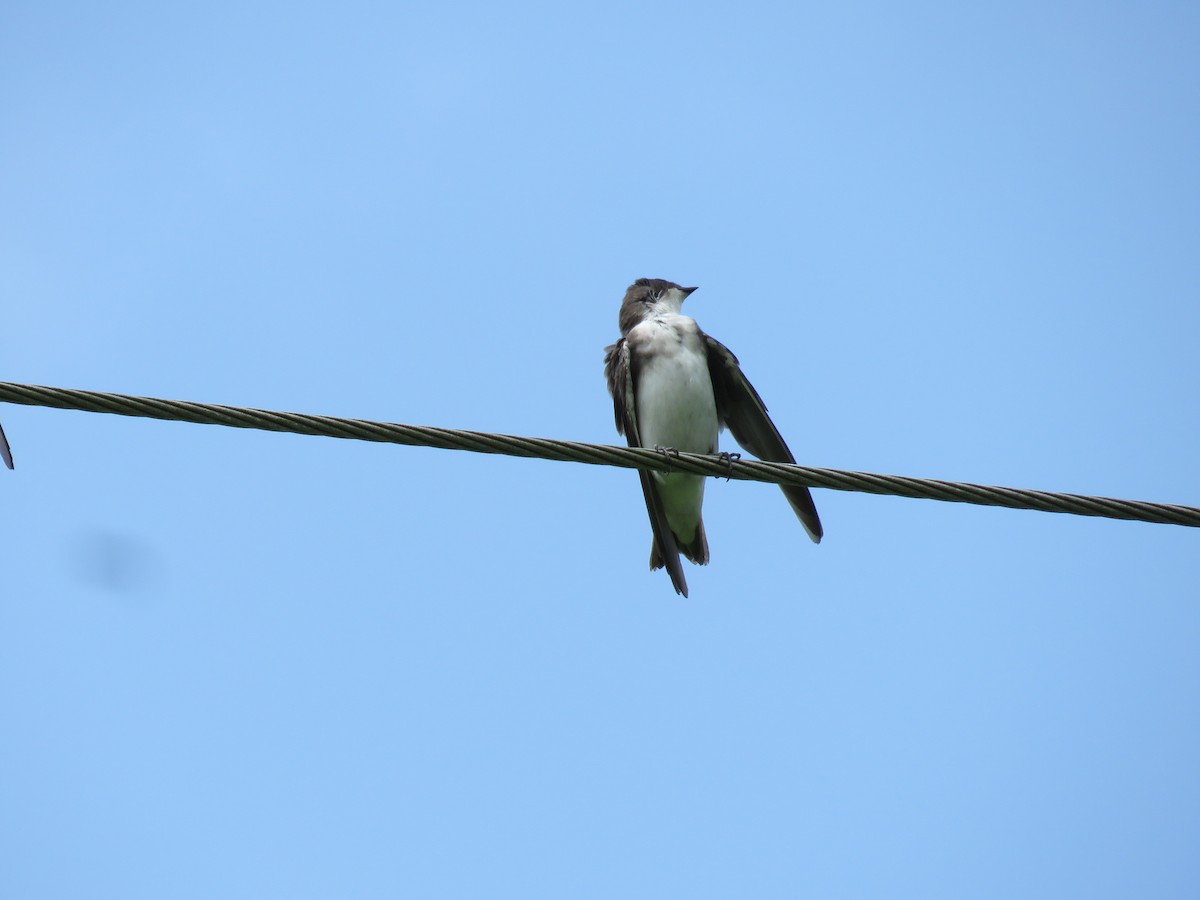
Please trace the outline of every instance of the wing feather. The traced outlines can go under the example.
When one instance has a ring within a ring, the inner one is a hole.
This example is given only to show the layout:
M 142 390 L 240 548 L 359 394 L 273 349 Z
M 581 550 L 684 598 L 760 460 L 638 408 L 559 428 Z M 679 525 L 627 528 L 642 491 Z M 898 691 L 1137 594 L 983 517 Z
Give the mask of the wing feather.
M 758 393 L 743 373 L 737 359 L 729 349 L 710 336 L 704 335 L 708 350 L 708 362 L 719 418 L 742 447 L 763 461 L 794 463 L 795 459 L 783 438 L 769 417 L 766 407 Z M 808 488 L 781 484 L 781 489 L 812 540 L 818 544 L 823 536 L 823 528 Z
M 606 348 L 605 367 L 609 390 L 613 399 L 617 432 L 625 436 L 630 447 L 642 447 L 638 429 L 635 387 L 637 377 L 636 366 L 626 340 L 622 339 Z M 667 520 L 664 507 L 651 471 L 639 469 L 638 473 L 657 550 L 677 592 L 687 598 L 688 590 L 680 558 L 679 549 Z M 652 561 L 657 557 L 652 549 Z
M 2 426 L 0 426 L 0 458 L 10 470 L 15 468 L 10 448 L 4 433 Z

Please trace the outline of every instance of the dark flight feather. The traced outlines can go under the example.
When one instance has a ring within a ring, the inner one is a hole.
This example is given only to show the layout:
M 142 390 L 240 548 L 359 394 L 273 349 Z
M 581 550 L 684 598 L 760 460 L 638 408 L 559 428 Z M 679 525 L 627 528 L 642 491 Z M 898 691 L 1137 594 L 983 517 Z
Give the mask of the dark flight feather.
M 708 363 L 715 396 L 718 416 L 740 446 L 764 461 L 794 463 L 795 459 L 783 438 L 770 419 L 763 401 L 742 371 L 735 355 L 721 343 L 708 335 L 704 335 L 708 350 Z M 823 528 L 808 488 L 781 485 L 781 489 L 812 541 L 819 543 L 823 535 Z
M 0 426 L 0 458 L 10 470 L 15 469 L 10 447 L 4 434 L 2 426 Z
M 623 338 L 606 348 L 605 369 L 609 390 L 613 398 L 617 432 L 625 436 L 630 447 L 642 447 L 638 430 L 636 404 L 634 386 L 638 375 L 626 342 Z M 665 511 L 651 471 L 639 469 L 638 473 L 651 525 L 653 537 L 650 565 L 652 569 L 666 567 L 676 592 L 688 597 L 688 588 L 679 556 L 680 550 L 667 520 Z M 702 544 L 704 561 L 707 561 L 707 547 L 701 526 L 690 550 L 698 554 Z

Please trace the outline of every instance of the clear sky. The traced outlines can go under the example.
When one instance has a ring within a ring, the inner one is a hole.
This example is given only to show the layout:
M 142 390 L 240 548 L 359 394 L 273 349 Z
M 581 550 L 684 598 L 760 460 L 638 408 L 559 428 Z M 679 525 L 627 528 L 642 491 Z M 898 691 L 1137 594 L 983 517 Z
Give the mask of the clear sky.
M 827 540 L 813 547 L 775 487 L 711 481 L 705 511 L 713 563 L 688 569 L 689 601 L 646 566 L 651 537 L 635 474 L 629 471 L 0 405 L 18 469 L 0 472 L 0 847 L 0 896 L 13 898 L 636 897 L 1197 897 L 1200 882 L 1200 531 L 817 490 Z M 1200 351 L 1200 7 L 1193 3 L 511 3 L 10 3 L 0 9 L 0 379 L 252 406 L 617 443 L 601 367 L 625 286 L 641 275 L 700 285 L 684 309 L 738 354 L 801 463 L 1200 505 Z

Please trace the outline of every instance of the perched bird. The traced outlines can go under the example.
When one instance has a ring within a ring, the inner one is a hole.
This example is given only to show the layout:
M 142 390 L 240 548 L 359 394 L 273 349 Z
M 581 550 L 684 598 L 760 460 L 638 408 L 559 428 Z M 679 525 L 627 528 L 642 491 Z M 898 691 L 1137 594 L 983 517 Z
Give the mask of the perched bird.
M 683 302 L 695 289 L 664 280 L 641 278 L 627 289 L 619 313 L 620 340 L 606 348 L 605 367 L 608 387 L 613 399 L 617 432 L 626 436 L 629 446 L 707 454 L 717 453 L 719 429 L 727 426 L 741 447 L 763 460 L 792 463 L 795 459 L 768 415 L 760 396 L 742 372 L 737 359 L 724 345 L 704 333 L 693 319 L 680 313 Z M 698 564 L 708 564 L 709 552 L 701 512 L 706 477 L 684 473 L 638 470 L 652 530 L 651 569 L 666 567 L 676 591 L 686 597 L 688 592 L 679 554 Z M 820 542 L 824 531 L 807 487 L 780 486 L 812 541 Z
M 0 425 L 0 458 L 10 470 L 14 469 L 14 465 L 10 447 L 9 446 L 2 427 Z

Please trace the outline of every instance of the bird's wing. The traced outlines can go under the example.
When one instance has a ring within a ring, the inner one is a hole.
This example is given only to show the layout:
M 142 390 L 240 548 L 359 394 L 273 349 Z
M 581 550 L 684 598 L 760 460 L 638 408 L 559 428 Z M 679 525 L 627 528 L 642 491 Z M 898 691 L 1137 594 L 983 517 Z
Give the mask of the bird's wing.
M 634 387 L 637 377 L 636 366 L 627 341 L 622 339 L 606 348 L 605 369 L 609 389 L 613 398 L 617 432 L 625 436 L 630 447 L 642 447 L 637 422 L 636 397 Z M 676 591 L 686 597 L 688 591 L 677 544 L 666 517 L 665 510 L 652 472 L 640 468 L 638 471 L 653 535 Z
M 708 363 L 716 401 L 718 416 L 742 447 L 764 461 L 794 463 L 795 459 L 783 438 L 771 420 L 762 399 L 743 373 L 737 359 L 731 351 L 712 337 L 704 335 L 707 347 Z M 823 528 L 808 487 L 781 485 L 782 490 L 811 539 L 819 543 L 823 535 Z
M 11 450 L 4 434 L 2 426 L 0 426 L 0 458 L 10 470 L 14 469 L 14 465 Z

